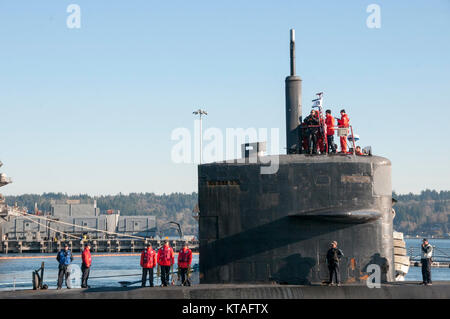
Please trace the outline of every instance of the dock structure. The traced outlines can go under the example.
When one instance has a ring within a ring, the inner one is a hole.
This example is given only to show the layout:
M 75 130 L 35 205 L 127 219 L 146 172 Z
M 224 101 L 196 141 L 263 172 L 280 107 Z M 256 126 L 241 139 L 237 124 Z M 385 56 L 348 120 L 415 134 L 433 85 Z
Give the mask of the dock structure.
M 31 240 L 32 241 L 20 240 L 7 240 L 1 242 L 1 248 L 0 252 L 4 254 L 13 253 L 55 253 L 62 249 L 65 243 L 67 243 L 73 252 L 82 252 L 84 243 L 88 242 L 90 243 L 92 252 L 137 252 L 142 251 L 147 243 L 150 243 L 155 248 L 162 246 L 165 240 L 161 239 L 148 239 L 144 240 L 138 239 L 114 238 L 116 239 L 73 240 L 59 241 L 48 241 L 43 240 L 39 241 Z M 185 241 L 181 239 L 169 240 L 170 245 L 177 251 L 182 248 L 183 244 Z M 198 241 L 189 241 L 188 243 L 190 248 L 194 251 L 198 251 Z
M 433 252 L 432 261 L 431 267 L 438 268 L 450 268 L 450 248 L 445 248 L 433 246 Z M 408 250 L 408 254 L 410 257 L 409 263 L 411 267 L 422 267 L 421 260 L 421 252 L 419 247 L 409 247 Z
M 1 226 L 1 224 L 7 220 L 9 216 L 9 208 L 7 204 L 5 199 L 1 193 L 0 195 L 0 235 L 2 235 L 3 237 Z M 3 173 L 0 173 L 0 187 L 2 187 L 12 183 L 12 180 Z M 0 168 L 3 164 L 0 160 Z
M 130 237 L 136 236 L 144 238 L 156 237 L 157 227 L 157 222 L 155 216 L 142 215 L 138 216 L 121 216 L 119 211 L 115 211 L 115 213 L 101 212 L 97 205 L 96 201 L 89 202 L 78 200 L 72 200 L 58 201 L 54 200 L 51 204 L 51 212 L 46 214 L 42 214 L 36 210 L 35 214 L 30 214 L 23 212 L 5 222 L 2 226 L 2 233 L 9 239 L 32 241 L 40 242 L 42 240 L 47 240 L 61 237 L 72 238 L 80 237 L 84 235 L 90 238 L 106 239 L 112 235 L 117 234 L 117 236 Z
M 431 265 L 431 267 L 436 268 L 450 268 L 450 262 L 433 262 Z M 422 267 L 422 264 L 420 262 L 416 261 L 411 261 L 410 264 L 411 267 Z

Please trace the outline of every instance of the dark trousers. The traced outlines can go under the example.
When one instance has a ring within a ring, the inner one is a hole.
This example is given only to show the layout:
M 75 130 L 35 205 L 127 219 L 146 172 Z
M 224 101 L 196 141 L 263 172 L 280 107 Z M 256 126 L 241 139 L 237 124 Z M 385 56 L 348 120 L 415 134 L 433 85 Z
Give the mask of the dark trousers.
M 329 283 L 331 284 L 333 281 L 333 277 L 335 277 L 336 283 L 340 283 L 340 276 L 339 265 L 337 264 L 330 264 L 332 265 L 328 265 L 329 273 Z
M 142 268 L 142 287 L 145 287 L 146 285 L 147 273 L 149 277 L 149 283 L 150 287 L 152 287 L 154 286 L 153 279 L 153 268 Z
M 68 265 L 59 265 L 58 270 L 58 277 L 57 286 L 58 288 L 62 288 L 63 280 L 65 279 L 66 286 L 69 288 L 71 288 L 69 284 L 68 283 L 69 280 L 68 280 L 70 273 L 67 271 Z
M 82 272 L 82 281 L 81 286 L 82 288 L 86 288 L 88 287 L 87 283 L 88 277 L 89 279 L 90 267 L 86 267 L 83 263 L 81 268 Z
M 190 286 L 190 281 L 187 276 L 188 268 L 180 268 L 180 270 L 181 282 L 183 286 Z
M 310 154 L 316 154 L 317 152 L 317 131 L 309 131 L 307 136 L 308 140 L 308 148 L 307 152 Z
M 334 142 L 334 136 L 332 135 L 327 135 L 328 152 L 328 153 L 332 152 L 334 153 L 336 152 L 336 148 Z
M 161 270 L 161 282 L 163 286 L 168 286 L 169 284 L 170 266 L 160 266 Z
M 422 259 L 421 258 L 423 283 L 432 283 L 431 276 L 431 259 L 429 258 L 426 259 Z

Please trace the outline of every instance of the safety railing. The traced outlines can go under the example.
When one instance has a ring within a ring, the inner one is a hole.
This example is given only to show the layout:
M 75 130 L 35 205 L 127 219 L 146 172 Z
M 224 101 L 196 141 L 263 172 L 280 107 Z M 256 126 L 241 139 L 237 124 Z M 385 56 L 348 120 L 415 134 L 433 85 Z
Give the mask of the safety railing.
M 141 284 L 142 280 L 142 273 L 127 274 L 123 274 L 99 276 L 89 276 L 89 282 L 95 282 L 95 287 L 99 287 L 102 285 L 99 281 L 107 279 L 111 282 L 113 278 L 117 278 L 116 285 L 123 287 L 128 287 Z M 17 281 L 15 275 L 12 282 L 6 283 L 0 283 L 0 290 L 16 290 L 17 288 L 22 289 L 29 289 L 33 288 L 33 281 Z M 169 271 L 169 285 L 181 285 L 180 279 L 181 280 L 177 270 Z M 192 265 L 189 274 L 189 278 L 191 282 L 195 284 L 199 280 L 193 280 L 194 276 L 198 277 L 199 271 L 199 264 L 197 263 Z M 157 272 L 157 267 L 155 267 L 153 277 L 153 281 L 155 286 L 161 286 L 161 274 Z M 45 279 L 45 281 L 42 277 L 43 283 L 51 285 L 48 286 L 55 287 L 58 278 Z M 120 280 L 127 278 L 128 276 L 131 280 Z M 148 278 L 146 283 L 148 286 Z
M 338 136 L 344 136 L 348 137 L 348 131 L 350 131 L 352 137 L 350 141 L 352 142 L 353 148 L 352 154 L 356 156 L 356 147 L 354 134 L 353 130 L 352 125 L 349 125 L 349 127 L 333 126 L 332 128 L 337 130 L 337 132 L 339 132 L 339 130 L 345 130 L 347 133 L 341 135 L 338 133 Z M 328 141 L 326 137 L 325 130 L 325 126 L 321 125 L 304 125 L 303 122 L 300 126 L 300 130 L 305 130 L 309 128 L 322 128 L 324 129 L 323 136 L 324 134 L 325 151 L 328 155 L 328 149 L 329 149 L 328 145 Z M 363 155 L 368 155 L 366 154 L 360 154 Z
M 433 251 L 432 256 L 433 262 L 450 262 L 450 248 L 441 248 L 433 246 Z M 420 261 L 422 252 L 420 247 L 410 247 L 408 250 L 408 254 L 410 258 L 411 261 Z

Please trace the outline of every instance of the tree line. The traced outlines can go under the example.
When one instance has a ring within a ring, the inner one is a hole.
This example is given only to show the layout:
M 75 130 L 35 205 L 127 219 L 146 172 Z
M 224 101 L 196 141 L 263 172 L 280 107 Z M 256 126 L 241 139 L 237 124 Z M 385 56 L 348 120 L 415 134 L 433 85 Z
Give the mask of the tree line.
M 438 191 L 426 189 L 419 194 L 397 194 L 393 191 L 393 197 L 399 201 L 394 206 L 396 213 L 394 220 L 394 229 L 410 236 L 423 236 L 450 237 L 450 191 Z

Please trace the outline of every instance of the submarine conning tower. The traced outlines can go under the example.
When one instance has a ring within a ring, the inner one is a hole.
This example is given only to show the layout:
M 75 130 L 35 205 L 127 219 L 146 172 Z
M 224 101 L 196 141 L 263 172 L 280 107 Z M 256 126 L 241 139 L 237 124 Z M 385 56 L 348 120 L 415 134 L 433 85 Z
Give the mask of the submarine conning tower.
M 391 163 L 388 159 L 376 156 L 336 155 L 317 155 L 293 154 L 288 151 L 288 155 L 276 155 L 198 165 L 200 268 L 200 283 L 250 283 L 309 284 L 326 282 L 329 278 L 326 260 L 326 255 L 330 242 L 336 240 L 344 255 L 340 263 L 341 282 L 365 284 L 368 274 L 372 272 L 372 265 L 379 265 L 382 282 L 394 281 Z M 295 148 L 296 139 L 290 140 L 290 132 L 297 122 L 292 119 L 301 116 L 301 80 L 291 79 L 295 66 L 291 58 L 291 74 L 286 80 L 286 119 L 287 145 Z M 261 168 L 269 163 L 278 163 L 278 168 L 273 174 L 262 174 Z M 291 40 L 291 57 L 293 48 Z

